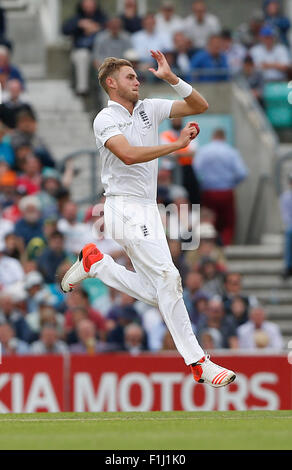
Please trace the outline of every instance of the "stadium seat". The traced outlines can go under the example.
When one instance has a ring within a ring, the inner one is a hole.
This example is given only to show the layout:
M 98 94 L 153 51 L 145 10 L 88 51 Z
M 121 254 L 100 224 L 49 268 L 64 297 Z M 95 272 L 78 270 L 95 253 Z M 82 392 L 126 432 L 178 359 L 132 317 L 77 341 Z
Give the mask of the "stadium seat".
M 275 82 L 271 83 L 267 83 L 264 88 L 264 93 L 263 95 L 266 112 L 268 118 L 272 124 L 274 126 L 278 128 L 290 127 L 292 124 L 292 107 L 288 100 L 289 89 L 286 82 Z

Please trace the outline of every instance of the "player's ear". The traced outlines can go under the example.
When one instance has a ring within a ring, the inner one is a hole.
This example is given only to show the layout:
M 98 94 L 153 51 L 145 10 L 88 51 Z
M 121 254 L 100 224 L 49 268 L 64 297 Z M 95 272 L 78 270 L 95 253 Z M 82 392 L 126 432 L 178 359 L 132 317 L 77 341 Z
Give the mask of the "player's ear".
M 110 89 L 116 89 L 117 87 L 117 83 L 114 77 L 110 76 L 109 75 L 106 79 L 106 84 L 109 90 Z

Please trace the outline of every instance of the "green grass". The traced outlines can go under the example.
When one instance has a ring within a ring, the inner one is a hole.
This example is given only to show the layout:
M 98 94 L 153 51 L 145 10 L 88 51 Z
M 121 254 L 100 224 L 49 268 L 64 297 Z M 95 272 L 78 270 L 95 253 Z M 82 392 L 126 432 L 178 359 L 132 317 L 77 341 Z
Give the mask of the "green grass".
M 230 411 L 228 412 L 188 412 L 104 413 L 6 414 L 0 415 L 0 449 L 113 449 L 117 450 L 147 449 L 151 450 L 192 449 L 292 449 L 292 411 Z

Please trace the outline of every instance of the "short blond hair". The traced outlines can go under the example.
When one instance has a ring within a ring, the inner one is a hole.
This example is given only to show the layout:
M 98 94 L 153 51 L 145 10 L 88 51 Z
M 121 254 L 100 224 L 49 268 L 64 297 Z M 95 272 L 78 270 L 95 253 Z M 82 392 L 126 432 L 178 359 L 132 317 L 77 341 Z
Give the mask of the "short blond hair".
M 107 77 L 112 75 L 117 71 L 119 71 L 121 67 L 126 66 L 133 67 L 132 63 L 129 61 L 125 59 L 121 59 L 113 57 L 107 57 L 101 65 L 98 70 L 98 79 L 100 84 L 104 89 L 107 93 L 108 92 L 108 88 L 106 84 L 106 81 Z

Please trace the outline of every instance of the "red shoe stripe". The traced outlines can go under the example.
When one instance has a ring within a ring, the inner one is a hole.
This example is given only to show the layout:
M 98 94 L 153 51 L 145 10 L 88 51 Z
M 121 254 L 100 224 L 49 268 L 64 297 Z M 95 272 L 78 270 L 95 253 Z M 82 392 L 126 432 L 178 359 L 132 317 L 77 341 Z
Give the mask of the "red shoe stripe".
M 219 374 L 216 375 L 212 381 L 212 383 L 217 383 L 217 382 L 221 377 L 224 373 L 225 375 L 226 370 L 221 371 Z
M 216 383 L 216 384 L 220 384 L 224 379 L 228 373 L 226 370 L 224 373 L 223 372 L 219 378 L 217 378 Z
M 225 372 L 227 373 L 223 376 L 221 378 L 218 383 L 218 384 L 222 384 L 220 383 L 225 379 L 228 374 L 228 372 Z

